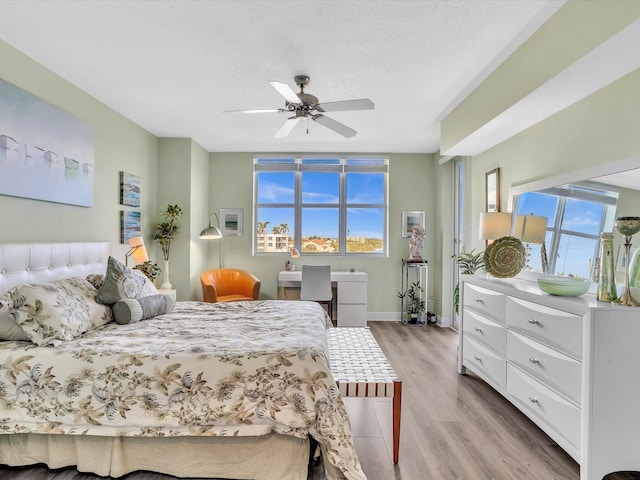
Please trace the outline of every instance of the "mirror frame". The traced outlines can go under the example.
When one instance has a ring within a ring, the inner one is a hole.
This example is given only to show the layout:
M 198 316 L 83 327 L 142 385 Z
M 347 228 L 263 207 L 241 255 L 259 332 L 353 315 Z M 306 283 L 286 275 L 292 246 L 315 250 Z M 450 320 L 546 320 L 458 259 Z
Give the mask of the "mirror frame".
M 527 192 L 531 192 L 559 185 L 583 181 L 598 177 L 640 168 L 640 156 L 637 155 L 620 160 L 604 163 L 589 167 L 582 170 L 568 172 L 558 175 L 511 186 L 509 191 L 508 200 L 508 211 L 512 211 L 514 198 L 516 196 Z

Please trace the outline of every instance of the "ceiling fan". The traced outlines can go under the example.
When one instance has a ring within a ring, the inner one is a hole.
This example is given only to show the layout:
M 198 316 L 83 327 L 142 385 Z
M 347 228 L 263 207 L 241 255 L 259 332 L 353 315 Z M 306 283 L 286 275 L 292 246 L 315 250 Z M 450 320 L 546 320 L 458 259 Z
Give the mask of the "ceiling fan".
M 355 136 L 357 132 L 349 127 L 323 114 L 327 112 L 362 110 L 369 110 L 374 109 L 374 103 L 369 99 L 358 99 L 320 103 L 317 97 L 304 92 L 304 87 L 308 85 L 311 77 L 304 75 L 294 76 L 295 83 L 300 87 L 300 93 L 295 93 L 288 84 L 276 81 L 269 82 L 285 100 L 285 107 L 276 109 L 246 110 L 238 110 L 228 111 L 224 113 L 287 113 L 292 115 L 283 124 L 275 134 L 275 138 L 286 137 L 299 121 L 310 119 L 347 138 Z

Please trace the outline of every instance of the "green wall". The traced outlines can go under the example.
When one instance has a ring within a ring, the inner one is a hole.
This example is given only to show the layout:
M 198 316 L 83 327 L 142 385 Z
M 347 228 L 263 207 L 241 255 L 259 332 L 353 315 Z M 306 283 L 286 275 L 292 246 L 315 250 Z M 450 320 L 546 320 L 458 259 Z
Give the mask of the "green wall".
M 400 286 L 401 260 L 408 257 L 409 249 L 408 238 L 401 237 L 401 211 L 406 210 L 424 210 L 426 214 L 426 236 L 422 256 L 432 263 L 435 257 L 437 239 L 436 172 L 433 155 L 421 154 L 389 154 L 389 258 L 373 258 L 361 256 L 302 257 L 294 262 L 299 266 L 304 262 L 309 264 L 330 263 L 335 270 L 346 270 L 353 268 L 368 273 L 368 310 L 370 319 L 394 319 L 399 309 L 399 301 L 392 292 Z M 219 242 L 212 242 L 209 259 L 212 268 L 218 264 L 218 248 L 222 248 L 222 265 L 249 269 L 262 280 L 261 298 L 277 298 L 276 273 L 283 269 L 287 255 L 252 256 L 253 226 L 253 153 L 212 153 L 210 175 L 210 212 L 219 212 L 220 208 L 242 208 L 244 212 L 244 236 L 226 236 Z M 434 293 L 434 284 L 440 276 L 430 267 L 429 294 Z
M 617 164 L 626 163 L 629 159 L 640 158 L 640 137 L 637 131 L 637 120 L 640 109 L 640 70 L 636 70 L 505 141 L 472 158 L 468 163 L 471 179 L 465 192 L 471 200 L 465 211 L 464 236 L 468 247 L 484 249 L 483 242 L 477 238 L 479 215 L 484 209 L 484 174 L 499 166 L 501 174 L 501 209 L 507 212 L 509 205 L 509 191 L 511 187 L 562 175 L 565 181 L 581 179 L 579 171 L 603 169 L 610 163 Z M 537 71 L 546 71 L 550 58 L 564 57 L 566 63 L 574 60 L 561 52 L 566 45 L 575 52 L 586 53 L 586 49 L 579 47 L 581 43 L 591 48 L 640 16 L 640 2 L 576 2 L 570 1 L 540 30 L 548 34 L 543 37 L 536 35 L 522 45 L 504 65 L 520 64 L 529 66 L 524 74 L 543 82 L 545 75 L 539 76 Z M 488 77 L 480 88 L 473 92 L 443 124 L 443 136 L 460 140 L 466 133 L 451 122 L 452 118 L 468 114 L 478 121 L 471 129 L 466 125 L 467 132 L 483 127 L 481 118 L 488 122 L 496 112 L 491 108 L 484 112 L 470 111 L 471 105 L 478 109 L 485 91 L 501 89 L 513 103 L 522 97 L 512 92 L 523 92 L 520 84 L 521 76 L 514 74 L 511 79 L 504 78 L 502 67 Z M 635 215 L 640 214 L 640 205 L 636 205 Z M 547 48 L 538 48 L 540 42 L 546 43 Z M 502 103 L 501 111 L 511 105 Z M 582 24 L 592 26 L 585 30 Z
M 112 245 L 112 254 L 123 262 L 128 247 L 120 243 L 120 211 L 133 209 L 119 205 L 119 172 L 124 171 L 141 176 L 141 217 L 146 246 L 152 246 L 151 232 L 157 209 L 157 140 L 154 136 L 0 40 L 0 77 L 92 125 L 95 130 L 95 184 L 94 207 L 88 208 L 0 195 L 0 216 L 2 223 L 0 230 L 0 241 L 109 241 Z

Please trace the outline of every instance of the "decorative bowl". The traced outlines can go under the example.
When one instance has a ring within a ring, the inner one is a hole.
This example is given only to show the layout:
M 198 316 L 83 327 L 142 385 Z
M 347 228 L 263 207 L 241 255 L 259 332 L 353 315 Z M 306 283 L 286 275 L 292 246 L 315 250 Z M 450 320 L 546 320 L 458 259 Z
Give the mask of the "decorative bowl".
M 578 296 L 587 292 L 590 286 L 590 281 L 586 279 L 557 276 L 542 276 L 537 279 L 538 287 L 544 292 L 552 295 L 563 296 Z

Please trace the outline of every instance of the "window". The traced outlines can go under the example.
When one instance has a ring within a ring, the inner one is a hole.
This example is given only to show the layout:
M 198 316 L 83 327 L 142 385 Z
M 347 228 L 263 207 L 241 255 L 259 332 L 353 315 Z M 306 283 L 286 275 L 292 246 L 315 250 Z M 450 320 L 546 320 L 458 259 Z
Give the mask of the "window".
M 269 158 L 258 157 L 254 159 L 255 237 L 255 254 L 272 253 L 289 253 L 295 246 L 302 254 L 333 255 L 363 254 L 386 255 L 387 207 L 387 183 L 388 161 L 382 158 L 347 158 L 325 157 Z
M 568 185 L 546 189 L 541 191 L 524 193 L 517 198 L 514 208 L 517 214 L 533 214 L 548 217 L 545 245 L 547 250 L 549 273 L 565 275 L 571 274 L 586 278 L 591 278 L 599 248 L 600 232 L 612 231 L 618 193 L 595 185 Z M 528 245 L 529 251 L 528 266 L 534 271 L 541 271 L 540 245 Z

